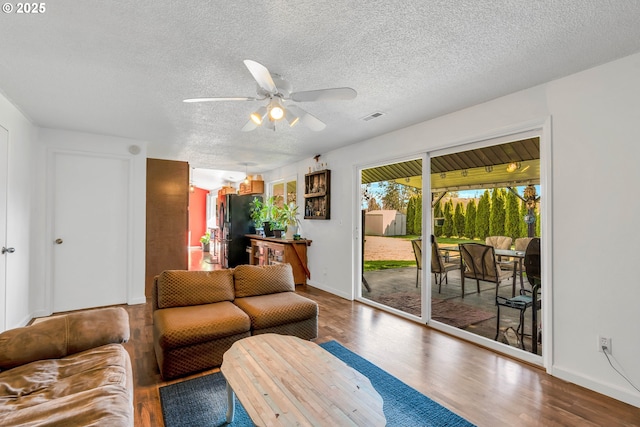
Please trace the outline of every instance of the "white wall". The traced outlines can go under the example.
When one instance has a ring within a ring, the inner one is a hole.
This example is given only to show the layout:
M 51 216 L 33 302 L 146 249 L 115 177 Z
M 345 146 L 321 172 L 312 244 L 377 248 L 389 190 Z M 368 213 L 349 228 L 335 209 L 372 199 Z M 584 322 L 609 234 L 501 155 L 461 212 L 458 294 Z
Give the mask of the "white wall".
M 356 167 L 453 146 L 551 117 L 551 225 L 551 279 L 553 311 L 553 352 L 548 370 L 554 375 L 640 407 L 640 395 L 610 368 L 603 354 L 597 351 L 596 338 L 599 334 L 611 337 L 614 359 L 635 384 L 640 384 L 640 366 L 637 362 L 640 346 L 636 323 L 639 311 L 640 289 L 636 272 L 639 256 L 635 249 L 639 235 L 636 223 L 640 209 L 640 198 L 634 196 L 640 177 L 638 158 L 640 147 L 638 120 L 640 116 L 640 53 L 596 68 L 334 151 L 322 155 L 321 161 L 327 163 L 332 172 L 331 219 L 326 221 L 302 220 L 304 235 L 314 241 L 308 252 L 312 285 L 349 299 L 353 298 L 353 255 L 359 244 L 355 203 L 358 195 L 355 187 Z M 299 183 L 313 161 L 309 159 L 265 174 L 267 182 L 297 173 Z M 297 198 L 302 199 L 302 185 Z
M 36 212 L 32 229 L 39 242 L 32 250 L 34 259 L 40 260 L 39 268 L 32 267 L 31 294 L 31 305 L 34 316 L 50 315 L 50 305 L 47 301 L 49 278 L 44 267 L 47 256 L 46 243 L 54 239 L 47 236 L 46 186 L 47 172 L 47 150 L 66 150 L 113 155 L 130 159 L 132 164 L 132 180 L 130 188 L 132 195 L 132 208 L 130 230 L 130 241 L 132 257 L 129 275 L 127 302 L 131 304 L 145 303 L 144 292 L 145 281 L 146 179 L 146 142 L 137 140 L 78 132 L 41 128 L 34 152 L 33 163 L 37 164 L 35 175 L 35 189 L 34 212 Z M 129 152 L 130 146 L 136 146 L 140 148 L 138 155 Z M 96 256 L 100 256 L 100 243 L 96 242 L 95 250 Z M 108 260 L 105 260 L 105 268 L 108 268 Z
M 31 124 L 23 114 L 19 111 L 4 97 L 0 94 L 0 125 L 8 130 L 9 134 L 7 216 L 7 244 L 16 249 L 15 253 L 7 256 L 6 299 L 6 329 L 24 325 L 30 318 L 29 294 L 30 270 L 30 250 L 32 244 L 30 226 L 32 201 L 33 167 L 31 160 L 32 147 L 37 135 L 37 128 Z

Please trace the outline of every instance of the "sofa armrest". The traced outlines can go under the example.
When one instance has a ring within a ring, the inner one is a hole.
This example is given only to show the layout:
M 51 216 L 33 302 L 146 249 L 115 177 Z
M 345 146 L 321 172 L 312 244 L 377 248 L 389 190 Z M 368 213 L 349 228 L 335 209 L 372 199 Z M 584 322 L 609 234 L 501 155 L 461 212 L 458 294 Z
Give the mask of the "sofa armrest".
M 9 330 L 0 334 L 0 370 L 8 369 L 38 360 L 59 358 L 93 348 L 112 343 L 122 343 L 128 341 L 130 335 L 128 313 L 121 307 L 111 307 L 67 314 L 53 317 L 29 326 Z

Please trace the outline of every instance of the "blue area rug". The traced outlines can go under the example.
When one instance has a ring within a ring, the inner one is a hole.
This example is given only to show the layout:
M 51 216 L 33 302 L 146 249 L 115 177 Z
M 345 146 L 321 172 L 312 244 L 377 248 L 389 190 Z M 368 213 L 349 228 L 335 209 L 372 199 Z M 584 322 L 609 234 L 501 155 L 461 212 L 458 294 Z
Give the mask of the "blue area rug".
M 388 373 L 334 341 L 330 341 L 320 346 L 369 378 L 374 387 L 384 400 L 383 410 L 389 427 L 447 426 L 468 427 L 474 425 L 410 387 Z M 227 425 L 236 427 L 253 425 L 241 404 L 236 400 L 236 410 L 234 422 L 226 425 L 225 418 L 227 403 L 226 382 L 220 372 L 159 388 L 163 414 L 166 427 L 217 426 Z

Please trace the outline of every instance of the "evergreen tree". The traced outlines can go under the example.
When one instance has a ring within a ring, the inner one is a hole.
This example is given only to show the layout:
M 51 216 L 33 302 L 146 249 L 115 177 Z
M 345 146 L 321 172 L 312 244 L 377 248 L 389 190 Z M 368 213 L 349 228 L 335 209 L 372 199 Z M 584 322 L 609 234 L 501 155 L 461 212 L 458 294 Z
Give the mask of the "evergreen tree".
M 503 190 L 497 188 L 492 191 L 491 198 L 491 205 L 489 223 L 489 235 L 494 236 L 501 236 L 505 235 L 505 208 L 504 203 Z
M 524 221 L 520 216 L 518 201 L 519 202 L 518 198 L 513 192 L 509 191 L 507 193 L 505 209 L 506 210 L 505 227 L 505 235 L 511 237 L 513 241 L 520 236 L 521 230 L 520 223 Z
M 522 201 L 520 207 L 520 237 L 528 237 L 528 225 L 524 220 L 524 219 L 528 212 L 528 210 L 524 201 Z
M 465 223 L 464 208 L 462 203 L 458 202 L 455 206 L 454 219 L 453 218 L 454 226 L 454 234 L 460 237 L 465 236 Z
M 450 198 L 445 204 L 444 209 L 444 223 L 442 232 L 445 237 L 449 237 L 453 236 L 454 232 L 453 215 L 453 204 Z
M 414 235 L 415 209 L 415 196 L 411 196 L 407 205 L 406 224 L 406 235 Z
M 414 205 L 415 209 L 414 222 L 414 232 L 417 236 L 422 234 L 422 195 L 418 194 L 415 198 Z
M 440 202 L 439 202 L 434 206 L 433 213 L 433 218 L 435 219 L 442 218 L 443 216 L 442 207 Z M 434 225 L 434 234 L 436 237 L 440 237 L 443 235 L 442 228 L 444 227 L 440 226 Z
M 484 240 L 489 234 L 489 220 L 491 207 L 490 206 L 490 195 L 488 190 L 485 190 L 478 204 L 476 215 L 475 233 L 475 237 Z
M 465 231 L 463 235 L 472 240 L 475 236 L 476 211 L 476 204 L 475 199 L 471 199 L 467 205 L 465 219 Z

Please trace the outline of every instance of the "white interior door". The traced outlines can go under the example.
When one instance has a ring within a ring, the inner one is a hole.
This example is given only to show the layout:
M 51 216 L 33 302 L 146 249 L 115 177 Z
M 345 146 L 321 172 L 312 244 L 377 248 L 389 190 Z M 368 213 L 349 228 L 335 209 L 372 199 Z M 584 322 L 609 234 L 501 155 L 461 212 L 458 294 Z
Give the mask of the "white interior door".
M 53 272 L 52 277 L 52 311 L 56 312 L 125 303 L 127 294 L 127 272 L 128 250 L 127 238 L 129 191 L 129 162 L 124 159 L 86 155 L 82 153 L 54 153 L 52 160 L 53 164 L 52 215 Z
M 8 174 L 8 131 L 0 126 L 0 245 L 4 248 L 7 244 L 6 240 L 7 224 L 7 196 Z M 7 253 L 0 255 L 0 331 L 6 330 L 6 277 Z

